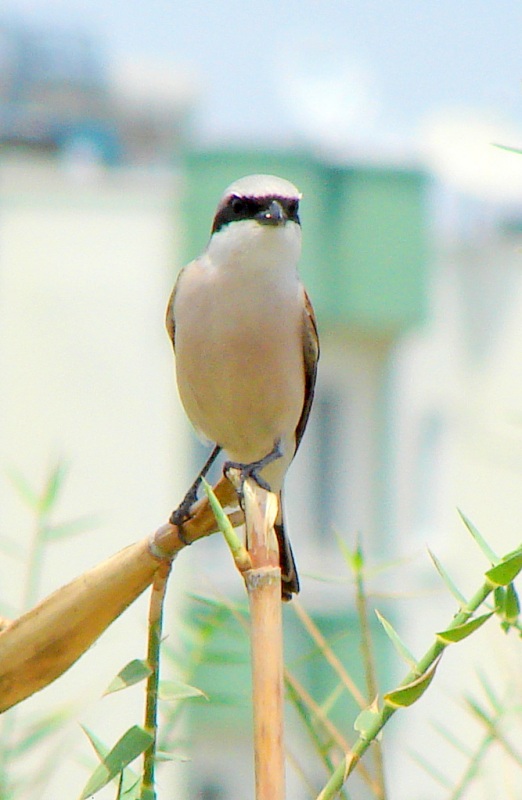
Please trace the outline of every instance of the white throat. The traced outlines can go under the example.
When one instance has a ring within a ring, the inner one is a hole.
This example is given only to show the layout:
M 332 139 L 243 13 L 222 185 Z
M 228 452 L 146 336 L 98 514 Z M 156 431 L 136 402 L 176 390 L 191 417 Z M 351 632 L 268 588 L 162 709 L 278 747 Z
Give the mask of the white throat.
M 301 230 L 299 225 L 291 221 L 281 226 L 272 226 L 260 224 L 253 219 L 232 222 L 213 234 L 209 242 L 206 253 L 215 268 L 221 270 L 246 270 L 254 272 L 258 270 L 283 270 L 293 274 L 296 270 L 301 251 Z

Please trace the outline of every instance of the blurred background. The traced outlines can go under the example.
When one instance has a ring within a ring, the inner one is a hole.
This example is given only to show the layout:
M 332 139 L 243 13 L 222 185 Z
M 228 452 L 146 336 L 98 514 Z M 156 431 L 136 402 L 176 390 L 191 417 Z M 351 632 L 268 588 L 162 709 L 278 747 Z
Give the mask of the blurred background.
M 162 319 L 178 269 L 204 248 L 219 195 L 235 177 L 257 171 L 277 172 L 302 189 L 303 276 L 318 314 L 322 351 L 316 401 L 305 440 L 289 476 L 287 498 L 290 529 L 303 579 L 302 602 L 353 670 L 359 670 L 353 590 L 339 551 L 339 536 L 352 547 L 359 536 L 371 564 L 396 563 L 376 579 L 377 604 L 419 656 L 455 609 L 427 556 L 426 545 L 443 561 L 464 593 L 475 591 L 487 564 L 465 532 L 456 508 L 468 515 L 500 555 L 519 545 L 522 495 L 522 157 L 493 146 L 522 147 L 522 10 L 515 0 L 465 3 L 358 0 L 245 3 L 44 0 L 3 0 L 0 12 L 0 507 L 2 612 L 9 616 L 159 526 L 178 503 L 204 457 L 177 400 L 171 349 Z M 386 731 L 386 771 L 392 800 L 437 800 L 451 796 L 417 760 L 430 758 L 455 785 L 465 766 L 461 755 L 433 726 L 463 731 L 468 742 L 481 740 L 462 704 L 462 694 L 480 691 L 479 672 L 509 696 L 520 690 L 520 655 L 493 624 L 446 655 L 428 695 Z M 53 737 L 56 768 L 48 771 L 49 751 L 42 746 L 16 768 L 43 777 L 16 798 L 77 797 L 94 762 L 77 721 L 84 723 L 110 744 L 141 717 L 141 694 L 97 700 L 114 674 L 128 661 L 145 653 L 146 600 L 139 601 L 63 679 L 26 703 L 17 713 L 23 721 L 65 705 L 73 718 Z M 252 796 L 245 646 L 236 642 L 236 672 L 201 669 L 193 681 L 211 696 L 244 691 L 245 706 L 200 705 L 185 720 L 179 752 L 193 759 L 169 764 L 161 772 L 159 796 L 216 800 Z M 221 540 L 215 537 L 180 555 L 172 581 L 167 634 L 170 644 L 197 609 L 184 590 L 242 600 L 242 587 Z M 65 480 L 51 511 L 57 534 L 39 556 L 38 579 L 27 589 L 26 567 L 36 522 L 29 495 L 45 485 L 56 466 Z M 496 752 L 464 797 L 520 796 L 521 775 Z M 311 649 L 290 608 L 285 610 L 289 657 L 298 664 Z M 323 664 L 306 660 L 302 680 L 321 700 L 333 687 Z M 385 642 L 377 651 L 383 689 L 391 689 L 403 671 Z M 296 769 L 288 767 L 289 798 L 309 797 Z M 341 699 L 334 712 L 350 731 L 353 708 Z M 294 720 L 289 722 L 295 752 L 307 752 Z M 233 646 L 216 630 L 215 654 Z M 319 790 L 325 774 L 314 766 L 310 778 Z

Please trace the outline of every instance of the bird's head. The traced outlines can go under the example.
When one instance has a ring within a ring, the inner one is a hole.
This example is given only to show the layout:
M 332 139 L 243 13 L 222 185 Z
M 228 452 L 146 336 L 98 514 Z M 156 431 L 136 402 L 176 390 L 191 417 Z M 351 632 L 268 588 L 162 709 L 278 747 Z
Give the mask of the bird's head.
M 279 258 L 296 262 L 299 256 L 301 236 L 299 214 L 299 203 L 302 195 L 293 184 L 286 180 L 275 176 L 258 174 L 241 178 L 230 185 L 225 191 L 218 205 L 213 223 L 209 249 L 220 255 L 220 259 L 229 255 L 243 255 L 247 258 Z

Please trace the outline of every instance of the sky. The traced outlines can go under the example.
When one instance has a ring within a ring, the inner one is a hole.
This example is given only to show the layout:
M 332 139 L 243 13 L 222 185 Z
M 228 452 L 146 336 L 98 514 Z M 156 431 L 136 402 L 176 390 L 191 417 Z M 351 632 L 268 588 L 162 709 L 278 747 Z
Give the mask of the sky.
M 169 86 L 179 80 L 194 100 L 194 136 L 204 141 L 275 146 L 297 141 L 323 142 L 332 147 L 348 142 L 355 147 L 415 147 L 420 137 L 426 138 L 442 117 L 474 115 L 514 146 L 522 144 L 522 3 L 518 0 L 329 0 L 265 0 L 261 2 L 198 0 L 183 3 L 171 0 L 2 0 L 0 18 L 83 32 L 95 38 L 110 69 L 132 76 L 147 61 Z

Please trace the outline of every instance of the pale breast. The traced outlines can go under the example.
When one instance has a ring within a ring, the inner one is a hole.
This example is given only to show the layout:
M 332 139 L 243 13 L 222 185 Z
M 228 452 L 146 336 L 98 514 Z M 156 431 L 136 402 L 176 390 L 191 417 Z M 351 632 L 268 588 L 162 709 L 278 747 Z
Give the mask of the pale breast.
M 216 273 L 194 261 L 180 281 L 175 300 L 177 378 L 181 399 L 191 421 L 207 438 L 222 445 L 234 459 L 247 462 L 260 458 L 270 451 L 275 440 L 294 432 L 303 407 L 304 385 L 302 338 L 302 311 L 300 287 L 297 277 L 260 271 L 248 277 Z

